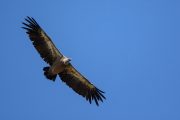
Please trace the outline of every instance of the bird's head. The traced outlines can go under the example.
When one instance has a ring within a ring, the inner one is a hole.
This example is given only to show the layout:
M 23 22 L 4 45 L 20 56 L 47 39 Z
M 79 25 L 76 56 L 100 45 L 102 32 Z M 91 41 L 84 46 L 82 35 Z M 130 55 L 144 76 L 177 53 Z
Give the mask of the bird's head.
M 64 64 L 67 65 L 69 64 L 72 59 L 67 57 L 66 56 L 63 60 Z

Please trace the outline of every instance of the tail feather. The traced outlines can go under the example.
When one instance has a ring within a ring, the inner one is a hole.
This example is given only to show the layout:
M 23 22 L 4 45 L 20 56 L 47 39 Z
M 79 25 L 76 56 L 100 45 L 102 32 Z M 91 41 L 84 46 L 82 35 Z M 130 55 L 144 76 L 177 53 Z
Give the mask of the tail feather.
M 49 72 L 49 68 L 51 67 L 44 67 L 43 69 L 45 77 L 50 80 L 55 81 L 57 74 L 55 75 L 50 75 Z

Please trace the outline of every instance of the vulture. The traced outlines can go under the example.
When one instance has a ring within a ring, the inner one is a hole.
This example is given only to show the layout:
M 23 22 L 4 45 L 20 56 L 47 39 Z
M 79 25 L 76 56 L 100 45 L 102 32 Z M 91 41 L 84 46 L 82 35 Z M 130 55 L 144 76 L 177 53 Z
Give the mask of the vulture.
M 62 54 L 56 47 L 55 45 L 50 38 L 36 21 L 35 19 L 31 17 L 27 17 L 26 19 L 25 17 L 25 22 L 22 22 L 23 25 L 25 25 L 21 28 L 25 29 L 27 34 L 33 45 L 37 51 L 40 55 L 43 60 L 48 64 L 48 66 L 43 68 L 44 74 L 46 78 L 52 81 L 56 81 L 55 80 L 58 75 L 63 82 L 64 82 L 77 93 L 85 98 L 91 104 L 92 101 L 95 101 L 96 105 L 99 106 L 99 101 L 103 102 L 104 99 L 106 99 L 104 95 L 103 96 L 104 92 L 96 87 L 90 82 L 79 72 L 75 69 L 71 63 L 70 64 L 71 59 Z

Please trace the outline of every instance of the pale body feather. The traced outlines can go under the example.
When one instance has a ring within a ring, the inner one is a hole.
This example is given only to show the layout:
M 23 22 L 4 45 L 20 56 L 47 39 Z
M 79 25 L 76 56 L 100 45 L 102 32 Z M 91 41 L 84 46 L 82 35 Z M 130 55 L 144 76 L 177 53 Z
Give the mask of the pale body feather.
M 57 57 L 55 61 L 51 66 L 49 70 L 49 74 L 54 75 L 55 75 L 62 72 L 62 70 L 63 72 L 65 68 L 67 63 L 65 62 L 68 62 L 69 59 L 67 57 L 63 56 L 64 57 Z

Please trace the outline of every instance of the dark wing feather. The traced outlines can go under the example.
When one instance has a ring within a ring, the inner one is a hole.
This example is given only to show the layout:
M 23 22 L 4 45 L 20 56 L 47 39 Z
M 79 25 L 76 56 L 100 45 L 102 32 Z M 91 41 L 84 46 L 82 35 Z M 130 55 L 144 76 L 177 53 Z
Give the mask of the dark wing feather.
M 39 25 L 32 17 L 28 17 L 24 20 L 27 21 L 22 23 L 23 24 L 26 26 L 21 28 L 23 28 L 28 31 L 26 32 L 29 36 L 29 37 L 37 51 L 41 54 L 40 55 L 44 60 L 45 61 L 49 64 L 52 65 L 55 60 L 56 60 L 57 56 L 62 57 L 62 55 L 55 46 L 51 40 L 48 36 Z
M 63 82 L 64 82 L 75 91 L 75 92 L 84 97 L 91 103 L 91 102 L 93 99 L 98 107 L 99 103 L 99 101 L 103 102 L 103 99 L 106 99 L 104 95 L 102 94 L 105 93 L 97 88 L 92 84 L 83 76 L 70 64 L 68 65 L 67 66 L 64 71 L 59 74 L 59 75 Z

